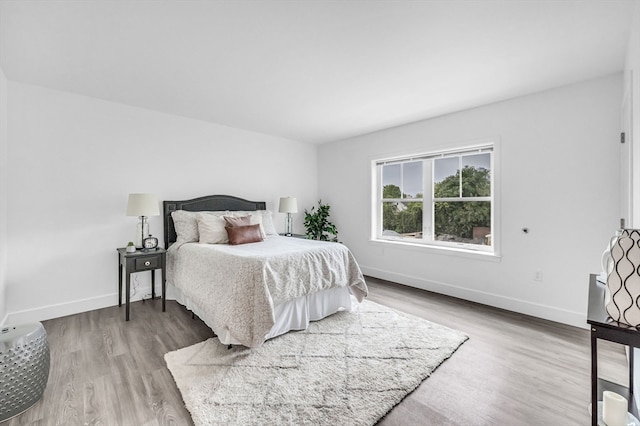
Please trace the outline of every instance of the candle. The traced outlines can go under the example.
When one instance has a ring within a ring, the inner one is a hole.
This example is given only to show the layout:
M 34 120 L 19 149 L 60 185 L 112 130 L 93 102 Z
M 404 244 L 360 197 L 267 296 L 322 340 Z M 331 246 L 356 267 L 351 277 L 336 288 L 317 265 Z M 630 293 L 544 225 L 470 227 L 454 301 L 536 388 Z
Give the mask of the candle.
M 603 421 L 608 426 L 627 426 L 627 417 L 628 403 L 627 399 L 616 393 L 609 391 L 603 391 Z

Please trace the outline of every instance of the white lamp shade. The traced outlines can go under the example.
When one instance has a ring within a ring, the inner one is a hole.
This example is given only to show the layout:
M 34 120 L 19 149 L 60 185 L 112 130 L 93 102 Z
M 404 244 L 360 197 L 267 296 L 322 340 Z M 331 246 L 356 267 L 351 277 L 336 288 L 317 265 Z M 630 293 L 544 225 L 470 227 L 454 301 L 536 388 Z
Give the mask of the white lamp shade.
M 160 215 L 159 207 L 159 203 L 156 195 L 150 194 L 132 193 L 134 194 L 129 194 L 126 216 L 156 216 Z
M 297 199 L 294 197 L 282 197 L 280 198 L 279 207 L 279 212 L 282 213 L 297 213 L 298 210 L 297 205 Z

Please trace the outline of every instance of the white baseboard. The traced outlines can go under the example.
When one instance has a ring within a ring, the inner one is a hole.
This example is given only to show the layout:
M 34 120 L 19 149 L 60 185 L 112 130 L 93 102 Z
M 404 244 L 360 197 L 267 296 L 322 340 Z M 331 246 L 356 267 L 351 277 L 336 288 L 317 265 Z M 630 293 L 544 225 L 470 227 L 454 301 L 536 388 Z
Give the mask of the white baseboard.
M 585 329 L 587 328 L 586 313 L 576 312 L 499 295 L 453 285 L 445 283 L 392 272 L 366 266 L 360 265 L 363 274 L 417 288 L 458 298 L 494 307 L 524 314 Z
M 362 272 L 367 275 L 413 287 L 483 304 L 536 317 L 566 324 L 582 328 L 587 328 L 586 317 L 584 313 L 570 311 L 494 294 L 461 287 L 445 283 L 387 271 L 362 265 L 360 265 Z M 50 305 L 32 309 L 7 313 L 0 325 L 27 323 L 41 321 L 113 306 L 117 305 L 117 292 L 105 295 L 86 299 L 82 299 L 54 305 Z M 150 294 L 151 290 L 150 286 L 138 288 L 131 301 L 141 300 L 143 295 Z M 167 300 L 174 299 L 172 292 L 168 291 Z
M 53 305 L 49 305 L 26 310 L 7 313 L 3 321 L 0 325 L 11 324 L 20 324 L 37 322 L 104 308 L 118 305 L 118 293 L 112 293 L 106 295 L 90 298 L 77 300 Z M 131 299 L 132 302 L 141 300 L 143 295 L 152 293 L 150 285 L 146 287 L 138 287 L 135 295 Z

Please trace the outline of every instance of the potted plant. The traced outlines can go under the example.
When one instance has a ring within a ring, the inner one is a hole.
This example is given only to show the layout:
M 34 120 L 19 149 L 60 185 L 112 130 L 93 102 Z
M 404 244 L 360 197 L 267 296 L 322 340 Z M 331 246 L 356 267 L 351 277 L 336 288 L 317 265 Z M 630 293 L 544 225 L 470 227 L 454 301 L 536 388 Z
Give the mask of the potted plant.
M 316 211 L 314 205 L 309 212 L 305 208 L 305 214 L 304 225 L 306 229 L 307 238 L 316 240 L 338 242 L 338 232 L 336 226 L 328 220 L 330 213 L 330 206 L 327 204 L 322 204 L 321 199 L 318 202 L 318 208 Z
M 136 251 L 136 248 L 133 242 L 129 241 L 127 245 L 126 250 L 127 253 L 132 253 Z

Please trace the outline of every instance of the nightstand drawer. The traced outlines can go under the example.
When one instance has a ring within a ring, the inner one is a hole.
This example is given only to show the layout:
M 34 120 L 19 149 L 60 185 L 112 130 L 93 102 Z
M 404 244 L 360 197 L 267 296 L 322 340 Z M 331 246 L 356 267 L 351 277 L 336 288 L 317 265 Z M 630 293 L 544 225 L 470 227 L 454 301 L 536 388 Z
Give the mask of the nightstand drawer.
M 157 256 L 155 257 L 147 257 L 139 259 L 135 259 L 135 270 L 137 270 L 154 269 L 159 268 L 159 260 Z

